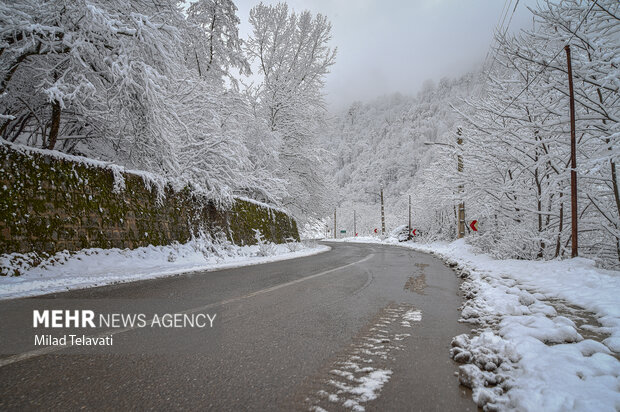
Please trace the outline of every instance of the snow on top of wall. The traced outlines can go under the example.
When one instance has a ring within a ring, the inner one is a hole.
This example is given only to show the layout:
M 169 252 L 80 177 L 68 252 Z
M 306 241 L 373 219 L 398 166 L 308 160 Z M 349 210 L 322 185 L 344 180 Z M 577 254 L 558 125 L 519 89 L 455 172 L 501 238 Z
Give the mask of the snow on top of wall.
M 124 174 L 129 174 L 141 177 L 147 189 L 151 190 L 155 189 L 159 203 L 164 200 L 165 194 L 165 188 L 168 184 L 176 191 L 180 191 L 185 185 L 157 174 L 141 170 L 128 169 L 123 166 L 110 162 L 79 156 L 67 154 L 59 151 L 36 148 L 10 142 L 0 139 L 0 145 L 4 145 L 15 151 L 30 157 L 34 154 L 38 154 L 51 157 L 58 160 L 62 160 L 90 167 L 109 170 L 113 173 L 114 181 L 114 193 L 121 193 L 125 188 L 125 179 Z M 250 198 L 234 196 L 234 199 L 244 201 L 255 204 L 264 208 L 283 213 L 290 216 L 290 213 L 281 208 L 258 201 Z
M 127 169 L 123 166 L 109 162 L 80 156 L 72 155 L 53 150 L 35 148 L 19 144 L 9 142 L 0 139 L 0 144 L 8 147 L 13 150 L 31 158 L 33 154 L 37 154 L 50 157 L 57 160 L 62 160 L 77 164 L 95 168 L 104 169 L 112 171 L 114 178 L 114 193 L 121 193 L 125 188 L 125 179 L 123 174 L 132 174 L 141 177 L 144 181 L 146 187 L 150 189 L 155 187 L 159 196 L 163 197 L 166 180 L 161 176 L 145 171 Z
M 234 199 L 254 204 L 274 211 L 283 213 L 289 216 L 290 216 L 290 213 L 284 209 L 262 202 L 249 198 L 241 196 L 235 196 Z

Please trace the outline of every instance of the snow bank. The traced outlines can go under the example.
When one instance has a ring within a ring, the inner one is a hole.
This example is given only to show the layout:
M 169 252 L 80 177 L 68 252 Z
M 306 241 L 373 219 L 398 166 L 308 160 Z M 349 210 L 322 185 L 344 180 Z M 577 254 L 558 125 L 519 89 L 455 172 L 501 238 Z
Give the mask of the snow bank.
M 487 256 L 473 253 L 472 247 L 461 240 L 449 244 L 439 243 L 424 246 L 414 245 L 415 249 L 433 252 L 456 261 L 461 270 L 473 272 L 496 290 L 506 288 L 504 302 L 513 301 L 515 295 L 520 304 L 512 302 L 510 308 L 503 308 L 500 312 L 505 315 L 530 307 L 539 299 L 561 299 L 594 313 L 598 321 L 605 327 L 605 331 L 611 334 L 603 343 L 615 352 L 620 352 L 620 272 L 597 268 L 594 261 L 581 258 L 547 261 L 499 260 Z M 492 310 L 496 296 L 491 299 L 477 299 Z M 518 282 L 512 287 L 513 280 Z M 532 290 L 534 295 L 527 292 Z
M 463 289 L 470 299 L 463 305 L 463 319 L 479 325 L 478 335 L 473 337 L 461 336 L 454 339 L 452 353 L 455 360 L 469 363 L 460 369 L 460 381 L 473 389 L 474 401 L 486 410 L 503 409 L 561 411 L 615 411 L 620 409 L 620 363 L 617 358 L 620 347 L 620 273 L 596 268 L 593 261 L 579 258 L 567 260 L 544 261 L 497 260 L 485 255 L 478 255 L 462 240 L 448 244 L 437 243 L 415 248 L 437 253 L 450 261 L 464 277 Z M 592 313 L 598 325 L 576 325 L 577 320 L 584 321 L 567 304 L 583 308 Z M 584 338 L 583 333 L 591 330 L 597 333 L 597 339 Z
M 134 249 L 84 249 L 76 253 L 60 252 L 51 257 L 40 260 L 36 254 L 6 254 L 0 256 L 0 268 L 12 272 L 17 268 L 22 276 L 0 276 L 0 299 L 39 295 L 43 294 L 168 276 L 193 271 L 207 271 L 265 263 L 322 253 L 331 248 L 311 243 L 305 244 L 298 243 L 278 244 L 266 243 L 250 246 L 238 246 L 225 242 L 218 242 L 205 237 L 194 239 L 184 244 L 177 243 L 166 246 L 151 246 Z
M 462 307 L 462 320 L 478 326 L 472 336 L 462 335 L 454 337 L 451 354 L 456 361 L 466 364 L 460 367 L 459 379 L 462 384 L 473 389 L 473 400 L 485 410 L 554 411 L 616 411 L 620 409 L 620 272 L 597 268 L 592 260 L 579 258 L 549 261 L 497 260 L 483 254 L 478 254 L 462 240 L 449 243 L 416 244 L 411 242 L 399 243 L 393 239 L 365 238 L 349 238 L 342 241 L 394 244 L 439 255 L 464 279 L 461 288 L 467 300 Z

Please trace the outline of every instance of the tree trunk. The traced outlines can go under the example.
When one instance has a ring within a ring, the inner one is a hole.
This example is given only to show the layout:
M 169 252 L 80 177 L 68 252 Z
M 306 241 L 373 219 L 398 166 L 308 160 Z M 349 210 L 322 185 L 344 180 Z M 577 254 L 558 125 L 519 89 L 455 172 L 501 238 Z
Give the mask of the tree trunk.
M 50 132 L 48 141 L 46 149 L 53 150 L 57 141 L 58 134 L 59 130 L 61 113 L 60 103 L 55 100 L 52 104 L 52 115 Z
M 611 173 L 612 183 L 614 193 L 614 197 L 618 214 L 620 217 L 620 200 L 618 184 L 617 179 L 616 169 L 616 165 L 614 161 L 610 160 Z M 616 243 L 618 259 L 620 262 L 620 239 L 616 238 Z M 610 149 L 611 151 L 611 146 Z
M 545 244 L 542 238 L 543 227 L 542 206 L 542 192 L 541 181 L 539 175 L 539 170 L 537 165 L 534 171 L 535 184 L 537 191 L 537 212 L 539 244 L 539 250 L 537 254 L 537 258 L 543 258 L 544 254 Z M 538 164 L 538 153 L 535 153 L 535 160 Z
M 561 248 L 561 237 L 563 228 L 563 224 L 564 206 L 562 199 L 563 195 L 563 193 L 561 190 L 559 196 L 560 197 L 560 201 L 559 222 L 558 236 L 557 238 L 555 254 L 555 258 L 559 257 Z

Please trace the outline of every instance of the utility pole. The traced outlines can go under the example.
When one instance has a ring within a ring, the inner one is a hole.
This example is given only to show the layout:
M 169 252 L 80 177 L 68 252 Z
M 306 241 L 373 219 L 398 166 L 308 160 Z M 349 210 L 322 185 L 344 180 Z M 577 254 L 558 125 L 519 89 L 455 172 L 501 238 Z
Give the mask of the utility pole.
M 381 187 L 380 197 L 381 203 L 381 215 L 382 231 L 382 235 L 384 236 L 386 231 L 385 226 L 385 222 L 384 205 L 383 186 L 382 184 Z
M 458 221 L 458 239 L 463 238 L 465 234 L 465 205 L 462 199 L 458 206 L 458 213 L 457 217 Z M 463 160 L 462 155 L 460 152 L 457 156 L 457 171 L 462 174 L 463 171 Z M 462 146 L 463 140 L 461 136 L 462 132 L 461 128 L 457 128 L 457 144 Z M 462 184 L 459 187 L 459 193 L 462 197 L 463 195 L 464 188 Z
M 577 189 L 577 175 L 576 170 L 577 166 L 576 157 L 576 141 L 575 118 L 575 111 L 573 81 L 570 45 L 566 45 L 565 48 L 567 59 L 567 65 L 569 85 L 570 106 L 571 146 L 571 209 L 572 231 L 572 250 L 571 257 L 578 257 L 578 242 Z
M 337 208 L 335 208 L 334 211 L 334 239 L 338 238 L 337 237 L 336 230 L 337 226 L 336 221 L 336 214 Z
M 354 229 L 353 233 L 354 237 L 357 236 L 356 225 L 356 212 L 354 209 L 353 213 L 354 211 Z
M 410 233 L 409 234 L 410 236 L 412 229 L 412 225 L 411 206 L 411 196 L 409 193 L 408 200 L 408 217 L 409 215 L 408 224 L 408 229 Z

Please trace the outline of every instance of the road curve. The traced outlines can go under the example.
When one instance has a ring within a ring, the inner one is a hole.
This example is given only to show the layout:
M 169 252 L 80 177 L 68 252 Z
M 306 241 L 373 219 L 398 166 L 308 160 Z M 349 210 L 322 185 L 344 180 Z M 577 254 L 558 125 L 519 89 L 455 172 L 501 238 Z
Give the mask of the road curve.
M 35 299 L 20 299 L 0 302 L 0 410 L 49 409 L 162 409 L 257 410 L 348 410 L 363 408 L 368 411 L 477 410 L 454 376 L 457 368 L 448 355 L 451 338 L 468 330 L 458 322 L 458 280 L 451 270 L 431 256 L 403 248 L 370 244 L 330 243 L 331 251 L 318 255 L 248 267 L 184 275 L 54 294 Z M 114 347 L 49 349 L 33 346 L 32 310 L 48 306 L 94 308 L 122 313 L 209 313 L 216 316 L 212 328 L 128 328 L 97 330 L 96 334 L 114 333 Z

